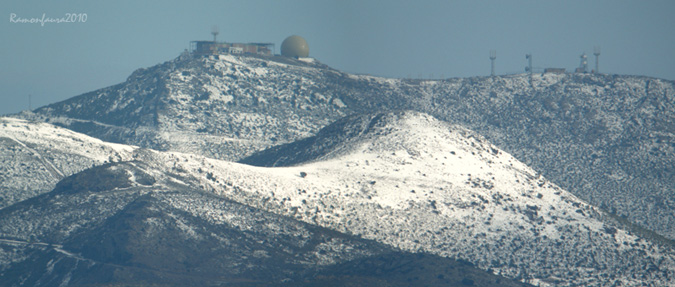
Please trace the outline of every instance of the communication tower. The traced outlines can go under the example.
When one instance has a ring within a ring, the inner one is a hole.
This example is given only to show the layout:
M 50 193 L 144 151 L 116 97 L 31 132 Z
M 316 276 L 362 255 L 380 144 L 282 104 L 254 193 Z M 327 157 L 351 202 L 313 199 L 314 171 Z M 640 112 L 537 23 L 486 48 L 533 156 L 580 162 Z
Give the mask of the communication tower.
M 495 76 L 495 66 L 496 52 L 495 50 L 491 50 L 490 52 L 491 68 L 491 76 Z
M 528 61 L 528 66 L 525 67 L 526 72 L 529 74 L 529 82 L 530 86 L 533 86 L 533 76 L 532 59 L 532 55 L 530 54 L 526 54 L 526 58 Z
M 528 65 L 529 66 L 525 67 L 525 71 L 531 74 L 533 73 L 532 62 L 532 55 L 530 54 L 526 54 L 526 58 L 528 61 Z
M 594 48 L 595 62 L 595 73 L 599 73 L 599 64 L 600 48 L 599 46 L 595 46 Z
M 578 73 L 587 73 L 588 71 L 588 69 L 587 56 L 585 52 L 580 56 L 580 64 L 576 71 Z
M 213 27 L 212 25 L 212 30 L 211 34 L 213 35 L 213 42 L 216 43 L 216 38 L 219 33 L 219 31 L 218 27 L 214 25 Z

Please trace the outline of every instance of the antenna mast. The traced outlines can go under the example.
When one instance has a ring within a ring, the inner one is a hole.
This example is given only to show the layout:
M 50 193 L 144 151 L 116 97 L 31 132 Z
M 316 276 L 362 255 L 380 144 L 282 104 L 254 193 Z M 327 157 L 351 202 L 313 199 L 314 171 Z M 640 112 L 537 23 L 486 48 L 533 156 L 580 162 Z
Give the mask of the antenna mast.
M 594 48 L 595 62 L 595 73 L 599 73 L 599 64 L 600 48 L 599 46 L 595 46 Z
M 578 69 L 577 68 L 577 72 L 583 73 L 587 73 L 588 69 L 587 56 L 585 52 L 580 56 L 580 65 Z
M 528 72 L 529 76 L 529 81 L 531 86 L 533 86 L 533 77 L 532 58 L 532 54 L 526 54 L 526 58 L 528 61 L 528 66 L 525 67 L 526 72 Z
M 495 50 L 491 50 L 490 52 L 491 68 L 491 76 L 495 76 L 495 66 L 496 52 Z
M 213 27 L 212 25 L 212 30 L 211 34 L 213 35 L 213 42 L 216 43 L 216 38 L 219 33 L 219 30 L 217 26 L 215 24 Z

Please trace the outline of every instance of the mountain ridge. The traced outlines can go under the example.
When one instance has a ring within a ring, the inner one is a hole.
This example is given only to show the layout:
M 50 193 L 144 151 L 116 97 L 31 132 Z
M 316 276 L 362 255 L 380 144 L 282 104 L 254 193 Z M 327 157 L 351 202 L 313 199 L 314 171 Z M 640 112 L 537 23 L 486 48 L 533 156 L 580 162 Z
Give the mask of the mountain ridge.
M 666 285 L 673 276 L 672 232 L 675 228 L 673 192 L 675 140 L 675 83 L 644 77 L 585 74 L 544 74 L 452 79 L 437 81 L 391 79 L 342 73 L 316 63 L 297 63 L 258 58 L 220 55 L 202 58 L 184 58 L 134 72 L 127 82 L 17 116 L 57 124 L 108 140 L 133 143 L 145 148 L 124 147 L 75 136 L 54 146 L 43 139 L 46 128 L 5 118 L 0 136 L 1 152 L 37 167 L 13 182 L 11 194 L 27 191 L 27 197 L 48 191 L 46 187 L 61 181 L 53 192 L 32 199 L 68 197 L 71 192 L 87 192 L 88 198 L 73 199 L 66 206 L 100 203 L 101 209 L 70 216 L 60 225 L 52 219 L 20 228 L 15 215 L 3 232 L 45 237 L 43 229 L 70 231 L 80 228 L 90 215 L 96 220 L 139 194 L 161 194 L 161 190 L 174 190 L 178 200 L 169 200 L 176 215 L 165 222 L 224 220 L 193 203 L 181 193 L 213 195 L 253 209 L 375 241 L 410 252 L 467 260 L 480 268 L 536 285 Z M 73 165 L 50 155 L 62 148 L 80 157 Z M 648 232 L 627 224 L 627 218 L 671 238 L 645 237 Z M 35 173 L 46 183 L 37 191 L 29 189 L 25 178 Z M 31 210 L 30 199 L 0 210 L 4 213 Z M 0 258 L 26 258 L 26 252 L 4 250 Z M 136 191 L 118 198 L 103 193 L 111 189 Z M 167 201 L 151 196 L 137 210 Z M 79 147 L 90 152 L 100 147 L 104 152 L 88 155 L 75 152 Z M 217 160 L 233 158 L 258 167 Z M 2 164 L 11 171 L 21 170 L 18 164 Z M 42 131 L 16 136 L 21 129 Z M 69 233 L 54 233 L 58 240 L 69 237 Z M 51 256 L 66 250 L 57 246 Z M 87 182 L 92 177 L 102 182 Z M 150 147 L 164 152 L 143 149 Z

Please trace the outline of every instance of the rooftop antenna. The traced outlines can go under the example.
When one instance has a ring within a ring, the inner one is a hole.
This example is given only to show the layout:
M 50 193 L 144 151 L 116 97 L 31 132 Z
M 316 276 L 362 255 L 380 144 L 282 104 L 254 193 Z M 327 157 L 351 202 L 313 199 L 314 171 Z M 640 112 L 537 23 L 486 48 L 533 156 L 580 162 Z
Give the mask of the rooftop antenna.
M 578 72 L 585 73 L 587 73 L 588 69 L 587 56 L 585 52 L 580 56 L 580 65 L 578 69 Z
M 496 52 L 495 50 L 491 50 L 490 52 L 491 68 L 491 76 L 495 76 L 495 66 Z
M 599 73 L 599 64 L 600 48 L 599 46 L 595 46 L 594 48 L 595 62 L 595 73 Z
M 213 35 L 213 40 L 214 44 L 216 42 L 216 38 L 219 33 L 219 30 L 217 26 L 215 24 L 213 27 L 212 25 L 212 30 L 211 34 Z
M 529 76 L 529 81 L 531 86 L 533 86 L 533 76 L 532 59 L 532 55 L 528 53 L 527 55 L 526 53 L 526 58 L 528 61 L 528 66 L 525 67 L 526 72 L 528 72 Z
M 526 54 L 526 58 L 528 61 L 528 66 L 525 67 L 525 71 L 531 74 L 533 73 L 532 62 L 532 55 L 530 54 Z

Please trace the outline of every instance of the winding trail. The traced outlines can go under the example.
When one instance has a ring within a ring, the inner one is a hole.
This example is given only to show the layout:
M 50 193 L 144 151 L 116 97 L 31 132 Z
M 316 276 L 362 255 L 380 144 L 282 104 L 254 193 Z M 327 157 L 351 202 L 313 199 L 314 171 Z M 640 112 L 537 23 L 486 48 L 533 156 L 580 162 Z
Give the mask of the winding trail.
M 5 134 L 3 136 L 15 142 L 33 154 L 36 158 L 42 162 L 42 163 L 56 180 L 60 180 L 65 177 L 64 173 L 55 166 L 49 161 L 43 157 L 40 153 L 33 149 L 29 147 L 25 144 L 19 140 L 9 135 Z

